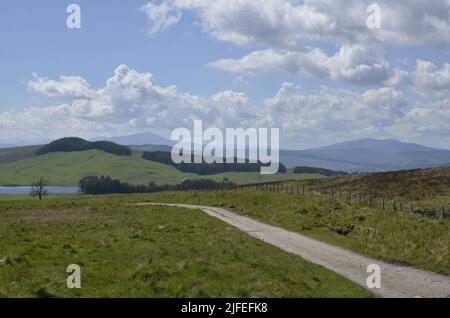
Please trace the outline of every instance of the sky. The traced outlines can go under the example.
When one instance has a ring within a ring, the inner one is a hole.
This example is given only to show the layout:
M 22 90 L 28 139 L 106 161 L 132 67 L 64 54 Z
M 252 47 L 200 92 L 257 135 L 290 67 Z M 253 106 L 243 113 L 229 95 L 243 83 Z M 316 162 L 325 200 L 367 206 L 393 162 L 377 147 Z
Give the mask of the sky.
M 450 0 L 400 0 L 396 1 L 334 0 L 128 0 L 70 0 L 17 0 L 0 2 L 0 144 L 74 136 L 89 138 L 151 132 L 169 137 L 172 130 L 182 127 L 192 128 L 194 119 L 202 119 L 205 127 L 232 128 L 280 128 L 281 147 L 293 149 L 301 149 L 361 138 L 395 139 L 450 149 Z M 67 6 L 77 4 L 80 9 L 81 28 L 69 28 Z

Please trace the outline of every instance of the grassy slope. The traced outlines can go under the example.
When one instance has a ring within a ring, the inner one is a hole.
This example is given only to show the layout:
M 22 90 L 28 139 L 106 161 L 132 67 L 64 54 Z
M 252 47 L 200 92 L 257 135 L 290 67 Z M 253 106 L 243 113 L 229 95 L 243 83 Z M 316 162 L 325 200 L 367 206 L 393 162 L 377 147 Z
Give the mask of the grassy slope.
M 285 193 L 271 193 L 262 191 L 246 190 L 241 189 L 236 191 L 218 192 L 201 192 L 167 193 L 151 195 L 144 195 L 135 199 L 140 201 L 193 203 L 224 207 L 241 214 L 249 216 L 267 223 L 305 234 L 312 237 L 394 263 L 408 264 L 420 268 L 442 273 L 450 274 L 450 222 L 426 218 L 414 215 L 396 213 L 354 205 L 350 206 L 343 201 L 322 197 L 306 197 Z
M 48 199 L 40 202 L 31 200 L 0 203 L 0 231 L 2 238 L 0 249 L 0 296 L 24 297 L 47 296 L 74 297 L 208 297 L 212 296 L 235 297 L 368 297 L 369 293 L 338 275 L 250 237 L 235 229 L 199 211 L 162 207 L 135 207 L 113 202 L 108 198 L 71 197 L 67 199 Z M 66 267 L 70 264 L 81 265 L 81 289 L 69 290 L 66 286 Z
M 317 175 L 298 175 L 291 173 L 275 175 L 262 176 L 258 173 L 227 173 L 201 177 L 195 174 L 184 173 L 172 167 L 140 158 L 140 152 L 134 152 L 132 157 L 120 157 L 96 150 L 67 153 L 54 153 L 4 164 L 0 164 L 0 184 L 7 185 L 28 185 L 36 181 L 41 175 L 49 180 L 51 185 L 76 185 L 83 176 L 95 176 L 104 175 L 119 179 L 126 182 L 145 184 L 151 181 L 161 184 L 173 184 L 181 182 L 184 178 L 210 178 L 220 181 L 225 177 L 237 183 L 246 183 L 274 181 L 292 179 L 299 179 L 321 177 Z
M 161 164 L 142 160 L 136 153 L 129 157 L 121 157 L 96 150 L 67 153 L 54 153 L 0 165 L 0 184 L 27 185 L 34 181 L 42 175 L 53 185 L 76 185 L 83 176 L 94 176 L 105 175 L 125 181 L 139 183 L 147 183 L 151 181 L 166 183 L 176 183 L 189 176 L 171 167 Z
M 330 188 L 343 190 L 347 191 L 371 193 L 378 196 L 384 196 L 385 198 L 398 199 L 403 198 L 409 200 L 418 200 L 437 196 L 441 195 L 446 196 L 450 196 L 450 167 L 444 168 L 435 168 L 418 170 L 406 170 L 390 172 L 374 173 L 370 173 L 358 175 L 342 176 L 318 180 L 309 183 L 312 187 L 321 188 Z
M 359 193 L 363 193 L 366 201 L 369 193 L 379 200 L 384 196 L 387 206 L 392 209 L 392 201 L 397 202 L 397 208 L 401 202 L 404 207 L 408 209 L 412 206 L 416 209 L 423 209 L 440 214 L 443 206 L 447 212 L 450 211 L 450 167 L 443 168 L 438 168 L 407 170 L 377 173 L 370 173 L 358 175 L 333 177 L 313 180 L 304 180 L 298 183 L 297 182 L 291 183 L 294 187 L 298 186 L 302 187 L 320 189 L 332 189 L 336 192 L 340 190 L 346 192 L 351 191 L 355 199 Z
M 8 148 L 0 149 L 0 164 L 5 163 L 21 160 L 34 157 L 36 151 L 42 146 L 28 146 L 24 147 L 20 147 Z

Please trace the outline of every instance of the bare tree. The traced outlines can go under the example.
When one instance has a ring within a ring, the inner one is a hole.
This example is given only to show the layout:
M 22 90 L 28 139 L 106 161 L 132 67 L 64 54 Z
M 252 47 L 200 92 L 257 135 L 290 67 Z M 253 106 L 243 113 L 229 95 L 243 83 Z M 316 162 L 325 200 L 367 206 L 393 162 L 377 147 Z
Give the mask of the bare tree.
M 48 186 L 47 182 L 48 183 L 42 176 L 34 185 L 33 183 L 31 190 L 30 195 L 34 197 L 39 197 L 39 200 L 41 200 L 43 196 L 47 195 L 48 194 L 48 190 L 47 192 L 46 187 Z

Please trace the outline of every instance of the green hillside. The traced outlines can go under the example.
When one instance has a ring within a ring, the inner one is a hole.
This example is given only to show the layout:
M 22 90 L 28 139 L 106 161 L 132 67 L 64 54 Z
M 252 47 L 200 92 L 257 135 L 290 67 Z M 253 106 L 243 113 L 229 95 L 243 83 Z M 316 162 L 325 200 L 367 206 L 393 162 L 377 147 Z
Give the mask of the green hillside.
M 23 146 L 25 147 L 20 147 L 8 148 L 0 149 L 0 164 L 11 162 L 15 161 L 29 158 L 34 157 L 36 152 L 41 146 Z
M 170 166 L 142 159 L 141 152 L 135 152 L 129 157 L 117 156 L 97 150 L 63 153 L 52 153 L 17 161 L 0 164 L 0 185 L 29 185 L 42 176 L 48 180 L 51 185 L 76 185 L 83 176 L 96 176 L 105 175 L 128 183 L 145 184 L 151 181 L 161 184 L 173 184 L 181 182 L 184 178 L 203 178 L 195 174 L 182 172 Z M 258 173 L 224 173 L 206 177 L 220 182 L 226 176 L 229 180 L 239 184 L 294 179 L 316 178 L 321 176 L 315 175 L 301 175 L 290 173 L 278 175 L 271 175 L 263 176 Z

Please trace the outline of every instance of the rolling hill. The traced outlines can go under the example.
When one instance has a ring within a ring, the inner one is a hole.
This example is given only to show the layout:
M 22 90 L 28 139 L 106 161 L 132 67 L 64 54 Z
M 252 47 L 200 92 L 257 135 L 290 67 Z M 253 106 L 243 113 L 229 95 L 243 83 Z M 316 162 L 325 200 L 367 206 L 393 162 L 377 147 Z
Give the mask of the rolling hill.
M 269 175 L 261 175 L 257 173 L 240 173 L 234 172 L 222 173 L 204 177 L 191 173 L 184 173 L 173 167 L 155 162 L 142 159 L 140 151 L 134 151 L 131 157 L 118 156 L 97 150 L 90 150 L 77 152 L 57 152 L 39 156 L 30 157 L 26 159 L 0 164 L 0 185 L 29 185 L 42 176 L 48 180 L 51 185 L 70 186 L 77 185 L 81 178 L 87 176 L 98 176 L 105 175 L 125 182 L 137 184 L 146 184 L 151 181 L 161 184 L 176 184 L 187 178 L 204 178 L 222 181 L 225 177 L 229 180 L 239 184 L 278 181 L 292 179 L 317 178 L 322 176 L 311 174 L 295 174 L 291 172 L 285 174 Z
M 26 146 L 24 147 L 20 147 L 8 148 L 0 149 L 0 164 L 6 163 L 29 158 L 36 156 L 36 151 L 42 147 L 40 146 Z
M 181 182 L 184 178 L 202 178 L 198 175 L 193 173 L 184 173 L 173 167 L 151 161 L 143 160 L 141 156 L 143 150 L 170 150 L 169 146 L 142 145 L 144 146 L 133 146 L 133 154 L 128 157 L 122 157 L 96 150 L 92 150 L 69 153 L 51 153 L 41 156 L 34 155 L 41 146 L 34 146 L 0 149 L 0 185 L 29 185 L 41 176 L 47 178 L 52 185 L 76 185 L 81 178 L 87 176 L 98 176 L 105 175 L 128 183 L 143 184 L 153 181 L 159 184 L 172 184 Z M 289 169 L 298 166 L 313 167 L 351 172 L 385 171 L 447 166 L 450 162 L 450 150 L 438 149 L 392 140 L 361 139 L 308 150 L 281 150 L 280 154 L 281 160 Z M 207 177 L 220 182 L 225 176 L 230 180 L 239 184 L 302 179 L 306 177 L 318 177 L 318 175 L 298 175 L 290 171 L 286 174 L 262 176 L 258 173 L 228 172 Z M 129 141 L 137 142 L 134 136 L 123 136 Z M 148 134 L 138 135 L 138 137 L 147 138 Z
M 406 170 L 370 173 L 354 175 L 330 177 L 319 180 L 309 181 L 305 181 L 305 185 L 316 188 L 349 191 L 356 192 L 371 193 L 376 196 L 383 196 L 388 199 L 393 198 L 406 198 L 410 200 L 417 200 L 432 197 L 436 198 L 450 195 L 450 166 L 448 167 Z

